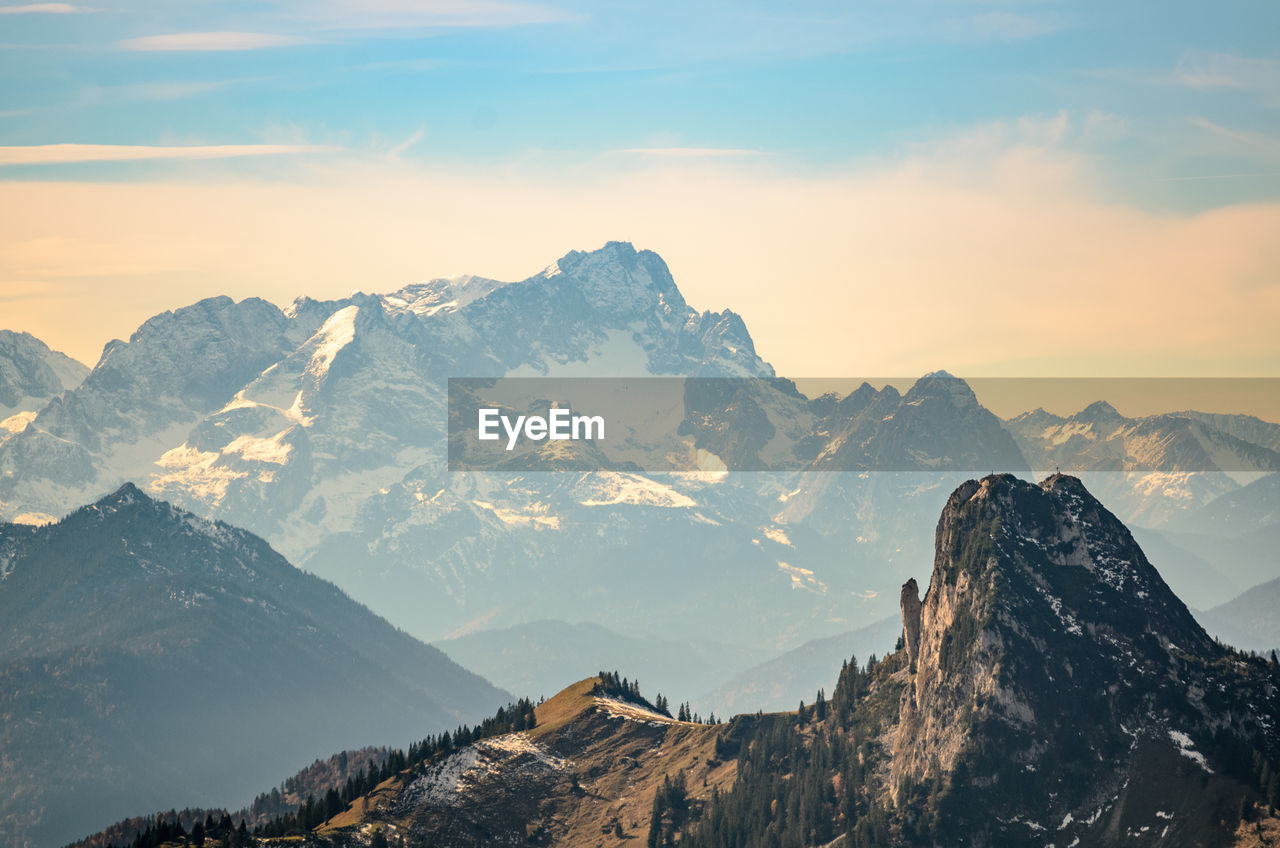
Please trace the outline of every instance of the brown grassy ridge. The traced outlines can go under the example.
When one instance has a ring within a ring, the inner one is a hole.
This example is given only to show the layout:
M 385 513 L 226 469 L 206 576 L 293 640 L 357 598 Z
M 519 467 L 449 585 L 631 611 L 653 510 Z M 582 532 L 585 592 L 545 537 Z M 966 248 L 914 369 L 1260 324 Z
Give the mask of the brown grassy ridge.
M 694 802 L 705 801 L 715 789 L 726 790 L 736 777 L 736 762 L 715 759 L 715 741 L 722 727 L 683 722 L 596 696 L 593 691 L 600 678 L 579 680 L 536 708 L 537 727 L 522 734 L 566 763 L 563 770 L 538 788 L 539 825 L 550 845 L 577 847 L 645 844 L 654 797 L 666 776 L 682 773 Z M 392 816 L 393 805 L 414 776 L 407 771 L 385 781 L 319 830 L 333 834 L 367 825 L 392 825 L 393 830 L 412 827 L 414 816 Z M 504 807 L 508 799 L 498 790 L 484 796 L 495 820 L 509 823 L 517 813 Z M 622 826 L 622 838 L 615 834 L 618 823 Z

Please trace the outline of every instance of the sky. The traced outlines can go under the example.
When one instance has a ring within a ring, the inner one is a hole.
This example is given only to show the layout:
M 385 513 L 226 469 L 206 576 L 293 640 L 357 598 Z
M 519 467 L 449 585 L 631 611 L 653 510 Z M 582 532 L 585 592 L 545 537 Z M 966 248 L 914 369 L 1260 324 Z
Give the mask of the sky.
M 966 376 L 1280 376 L 1280 4 L 1264 2 L 838 2 L 528 3 L 499 0 L 312 0 L 308 2 L 0 2 L 0 327 L 27 331 L 91 365 L 110 338 L 126 338 L 147 316 L 217 294 L 272 300 L 392 291 L 413 280 L 464 273 L 521 280 L 568 252 L 622 239 L 663 255 L 692 306 L 743 314 L 761 354 L 786 375 L 911 374 L 942 368 Z

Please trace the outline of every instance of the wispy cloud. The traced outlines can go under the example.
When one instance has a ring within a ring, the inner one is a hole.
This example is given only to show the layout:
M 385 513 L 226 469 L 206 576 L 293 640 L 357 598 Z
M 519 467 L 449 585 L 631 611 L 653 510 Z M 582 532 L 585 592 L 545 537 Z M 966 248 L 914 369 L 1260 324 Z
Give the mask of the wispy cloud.
M 41 3 L 15 5 L 0 5 L 0 15 L 17 14 L 73 14 L 94 12 L 98 9 L 59 2 Z
M 686 147 L 647 147 L 645 148 L 627 148 L 614 151 L 614 153 L 668 159 L 693 159 L 727 157 L 761 156 L 766 155 L 764 151 L 750 149 L 734 148 Z
M 442 59 L 431 57 L 421 57 L 416 58 L 397 60 L 390 60 L 366 63 L 352 66 L 352 70 L 369 71 L 386 71 L 396 73 L 414 73 L 438 70 L 446 64 Z
M 1089 112 L 1084 121 L 1081 132 L 1083 139 L 1094 141 L 1110 141 L 1128 135 L 1130 130 L 1127 119 L 1120 115 L 1095 109 Z
M 1180 58 L 1174 73 L 1175 82 L 1196 90 L 1223 89 L 1238 89 L 1274 91 L 1280 87 L 1280 64 L 1268 59 L 1251 58 L 1232 54 L 1200 51 L 1189 51 Z
M 273 155 L 306 154 L 332 152 L 342 149 L 334 146 L 265 144 L 251 145 L 151 146 L 135 145 L 69 144 L 50 144 L 46 145 L 0 147 L 0 166 L 59 164 L 93 162 L 162 160 L 201 160 Z
M 577 19 L 575 15 L 560 9 L 534 4 L 493 0 L 319 0 L 299 9 L 299 14 L 317 21 L 320 25 L 345 29 L 381 29 L 447 27 L 503 27 L 562 22 Z
M 1001 11 L 981 13 L 944 22 L 941 26 L 943 35 L 950 40 L 971 41 L 1012 41 L 1034 38 L 1064 29 L 1067 25 L 1061 18 L 1047 14 L 1033 15 Z
M 181 100 L 218 90 L 227 86 L 229 81 L 179 81 L 135 83 L 117 86 L 88 86 L 80 92 L 80 101 L 87 104 L 110 102 L 115 100 L 172 101 Z
M 1227 141 L 1234 148 L 1233 152 L 1249 154 L 1271 163 L 1280 163 L 1280 140 L 1271 135 L 1228 127 L 1201 116 L 1194 116 L 1191 120 L 1193 124 L 1220 139 Z
M 420 125 L 411 135 L 388 151 L 388 156 L 394 160 L 418 143 L 425 135 L 425 127 Z
M 298 36 L 258 32 L 213 31 L 209 32 L 188 32 L 164 34 L 127 39 L 117 42 L 116 46 L 122 50 L 149 52 L 214 52 L 239 51 L 299 45 L 313 43 L 310 39 Z

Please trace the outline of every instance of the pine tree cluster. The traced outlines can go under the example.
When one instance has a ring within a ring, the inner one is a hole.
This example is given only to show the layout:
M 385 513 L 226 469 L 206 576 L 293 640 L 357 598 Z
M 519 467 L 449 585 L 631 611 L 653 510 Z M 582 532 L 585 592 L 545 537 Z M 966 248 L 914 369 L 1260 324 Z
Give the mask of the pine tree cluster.
M 655 702 L 651 702 L 642 696 L 638 680 L 628 680 L 616 671 L 599 671 L 598 678 L 591 690 L 591 694 L 621 699 L 669 717 L 671 716 L 667 699 L 660 692 L 656 697 Z
M 677 843 L 684 848 L 783 848 L 828 844 L 842 835 L 852 848 L 885 845 L 889 834 L 889 815 L 867 793 L 868 776 L 877 762 L 872 741 L 883 718 L 868 696 L 897 669 L 897 656 L 880 663 L 872 656 L 863 670 L 855 660 L 845 663 L 831 700 L 820 689 L 811 706 L 802 705 L 797 713 L 735 717 L 716 738 L 717 757 L 737 756 L 738 780 L 728 792 L 714 791 L 701 813 L 691 807 L 691 821 L 673 841 L 665 819 L 656 846 Z M 896 692 L 885 692 L 885 697 L 896 699 Z
M 175 811 L 159 814 L 140 831 L 129 844 L 130 848 L 156 848 L 167 843 L 180 843 L 202 848 L 210 841 L 215 841 L 228 848 L 241 848 L 250 844 L 251 838 L 243 817 L 237 826 L 227 812 L 222 812 L 221 817 L 216 820 L 210 812 L 202 821 L 197 818 L 188 831 L 182 824 L 183 816 Z
M 389 753 L 382 765 L 349 779 L 341 790 L 331 789 L 320 799 L 310 795 L 297 811 L 280 816 L 255 831 L 256 836 L 277 837 L 306 834 L 345 810 L 355 800 L 371 792 L 381 783 L 407 770 L 420 774 L 433 759 L 483 739 L 531 729 L 536 725 L 535 706 L 530 700 L 523 698 L 500 709 L 473 728 L 463 724 L 452 732 L 446 731 L 411 744 L 407 751 L 394 750 Z

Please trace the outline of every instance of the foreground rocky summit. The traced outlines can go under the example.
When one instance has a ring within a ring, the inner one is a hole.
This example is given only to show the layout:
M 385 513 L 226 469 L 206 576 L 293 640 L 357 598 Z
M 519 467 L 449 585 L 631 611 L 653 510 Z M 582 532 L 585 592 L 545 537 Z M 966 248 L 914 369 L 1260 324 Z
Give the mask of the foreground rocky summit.
M 913 798 L 928 797 L 938 829 L 982 844 L 1037 839 L 1040 843 L 1211 844 L 1220 823 L 1236 816 L 1241 797 L 1248 797 L 1255 750 L 1264 759 L 1276 759 L 1277 673 L 1262 660 L 1234 653 L 1211 640 L 1165 583 L 1124 526 L 1072 477 L 1057 474 L 1037 486 L 1006 475 L 966 483 L 952 494 L 938 524 L 936 559 L 924 603 L 916 603 L 912 585 L 903 588 L 903 614 L 910 655 L 901 676 L 906 683 L 896 727 L 885 738 L 888 756 L 884 790 L 898 809 L 911 810 Z

